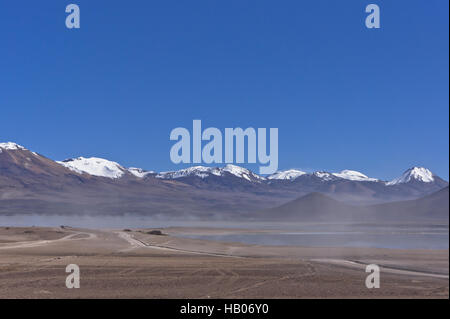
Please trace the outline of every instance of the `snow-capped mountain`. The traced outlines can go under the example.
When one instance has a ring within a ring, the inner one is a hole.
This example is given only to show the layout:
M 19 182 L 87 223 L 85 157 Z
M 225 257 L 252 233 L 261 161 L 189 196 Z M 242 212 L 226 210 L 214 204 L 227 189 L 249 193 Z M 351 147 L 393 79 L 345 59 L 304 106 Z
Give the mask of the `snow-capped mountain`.
M 333 173 L 320 171 L 309 174 L 305 172 L 298 170 L 292 169 L 287 170 L 279 171 L 267 177 L 268 180 L 294 180 L 302 176 L 307 175 L 314 176 L 324 181 L 331 181 L 337 178 L 354 181 L 370 181 L 374 182 L 379 180 L 378 179 L 369 177 L 357 171 L 349 170 L 344 170 L 339 173 Z
M 91 157 L 92 158 L 77 157 L 79 158 L 69 159 L 59 162 L 58 163 L 73 171 L 81 174 L 84 173 L 95 176 L 111 178 L 114 179 L 122 177 L 125 173 L 126 170 L 118 163 L 107 160 L 101 158 Z
M 331 173 L 328 172 L 318 171 L 311 174 L 311 175 L 316 177 L 323 181 L 330 181 L 338 179 L 338 178 Z
M 0 198 L 8 193 L 7 189 L 13 192 L 23 192 L 22 186 L 27 190 L 34 190 L 38 188 L 59 188 L 63 185 L 67 185 L 74 182 L 79 182 L 79 174 L 75 173 L 71 174 L 71 171 L 52 160 L 41 155 L 31 151 L 24 147 L 15 143 L 9 142 L 7 143 L 0 143 Z
M 80 174 L 88 174 L 93 176 L 104 177 L 112 179 L 117 179 L 123 177 L 127 172 L 134 176 L 138 178 L 143 178 L 151 174 L 156 173 L 152 171 L 146 171 L 142 169 L 138 168 L 126 168 L 120 165 L 119 163 L 100 158 L 92 157 L 91 158 L 77 157 L 79 158 L 69 159 L 56 163 L 58 163 L 71 170 Z
M 233 176 L 252 182 L 292 181 L 298 180 L 301 177 L 307 176 L 315 178 L 319 181 L 326 182 L 331 182 L 341 180 L 346 180 L 358 182 L 381 182 L 388 186 L 403 184 L 413 181 L 425 183 L 431 183 L 435 181 L 435 175 L 429 170 L 422 167 L 413 167 L 404 172 L 403 175 L 391 181 L 383 182 L 375 178 L 369 177 L 360 172 L 352 170 L 344 170 L 338 173 L 319 171 L 308 173 L 294 169 L 282 170 L 266 177 L 260 176 L 245 168 L 230 164 L 223 167 L 217 167 L 195 166 L 175 171 L 162 172 L 158 173 L 133 167 L 127 168 L 116 162 L 105 159 L 94 157 L 89 158 L 80 157 L 56 162 L 74 172 L 81 174 L 85 174 L 113 179 L 119 179 L 126 175 L 133 176 L 140 179 L 149 176 L 154 176 L 159 179 L 177 179 L 185 177 L 195 176 L 203 179 L 212 176 L 222 177 Z M 25 147 L 12 142 L 0 143 L 0 153 L 4 151 L 28 151 Z M 29 151 L 30 153 L 37 155 L 36 153 Z
M 126 213 L 130 212 L 134 213 L 147 214 L 152 211 L 170 213 L 174 210 L 185 212 L 188 206 L 192 212 L 202 211 L 206 213 L 252 210 L 263 207 L 272 207 L 307 194 L 319 192 L 335 199 L 358 205 L 363 204 L 415 199 L 443 189 L 448 183 L 424 168 L 413 168 L 404 173 L 401 177 L 390 182 L 381 181 L 356 171 L 346 170 L 336 173 L 323 171 L 307 173 L 295 169 L 280 171 L 267 177 L 262 177 L 245 168 L 234 165 L 219 167 L 195 166 L 175 171 L 158 173 L 137 168 L 129 168 L 107 159 L 82 157 L 56 162 L 15 143 L 0 143 L 0 213 L 21 212 L 59 212 L 75 213 L 79 212 Z
M 291 169 L 287 170 L 279 171 L 267 177 L 268 180 L 294 180 L 299 177 L 308 173 L 298 170 L 294 169 Z
M 401 176 L 385 184 L 389 186 L 401 184 L 406 183 L 408 183 L 412 181 L 416 181 L 426 183 L 431 183 L 435 181 L 434 174 L 429 170 L 425 168 L 421 167 L 412 167 L 404 172 Z
M 2 149 L 7 150 L 27 150 L 22 146 L 12 142 L 7 142 L 5 143 L 0 143 L 0 154 L 2 151 Z
M 185 177 L 194 176 L 202 178 L 205 178 L 211 175 L 221 176 L 220 175 L 220 170 L 219 168 L 211 167 L 197 166 L 193 166 L 188 168 L 175 171 L 172 171 L 162 172 L 156 175 L 156 178 L 165 179 L 176 179 Z
M 235 176 L 241 178 L 245 179 L 249 181 L 261 181 L 266 179 L 254 173 L 249 170 L 235 165 L 229 164 L 220 170 L 223 172 L 226 172 Z
M 135 177 L 139 178 L 143 178 L 149 175 L 157 174 L 153 171 L 147 171 L 140 168 L 138 168 L 130 167 L 129 169 L 128 167 L 128 172 L 135 176 Z
M 195 166 L 175 171 L 163 172 L 156 175 L 156 178 L 165 179 L 176 179 L 186 177 L 195 176 L 203 179 L 212 176 L 226 176 L 227 173 L 237 177 L 242 178 L 248 181 L 261 181 L 266 179 L 254 173 L 247 169 L 234 165 L 229 164 L 222 168 L 215 167 Z
M 234 165 L 229 164 L 222 168 L 216 167 L 195 166 L 175 171 L 162 172 L 156 175 L 157 178 L 164 179 L 176 179 L 185 177 L 194 176 L 201 178 L 206 178 L 210 176 L 225 176 L 227 172 L 237 177 L 250 181 L 292 181 L 296 180 L 300 177 L 307 176 L 314 177 L 318 180 L 324 182 L 328 182 L 341 180 L 345 180 L 363 182 L 381 182 L 390 185 L 407 182 L 412 179 L 425 182 L 434 182 L 433 175 L 429 170 L 422 168 L 413 168 L 404 173 L 401 177 L 390 182 L 383 182 L 376 178 L 369 177 L 361 172 L 350 170 L 344 170 L 338 173 L 322 171 L 317 171 L 312 173 L 308 173 L 294 169 L 282 170 L 266 177 L 259 176 L 247 169 Z
M 332 173 L 332 175 L 343 179 L 355 181 L 366 181 L 375 182 L 379 180 L 375 178 L 370 178 L 367 176 L 357 171 L 349 170 L 344 170 L 339 173 Z

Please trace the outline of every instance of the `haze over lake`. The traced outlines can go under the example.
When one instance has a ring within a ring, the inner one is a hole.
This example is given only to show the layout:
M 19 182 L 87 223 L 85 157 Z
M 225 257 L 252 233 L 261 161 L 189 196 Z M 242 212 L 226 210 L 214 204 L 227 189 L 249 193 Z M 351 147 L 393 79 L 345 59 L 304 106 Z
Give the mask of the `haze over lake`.
M 90 216 L 53 216 L 31 215 L 15 215 L 13 216 L 0 216 L 0 226 L 54 226 L 67 225 L 75 227 L 104 229 L 115 228 L 155 228 L 178 227 L 194 227 L 201 229 L 194 233 L 190 232 L 181 233 L 177 236 L 182 237 L 207 240 L 273 246 L 333 247 L 360 247 L 406 249 L 449 249 L 449 224 L 389 224 L 315 223 L 304 223 L 228 222 L 171 221 L 157 220 L 140 216 L 125 216 L 121 217 L 113 216 L 94 217 Z M 225 229 L 221 234 L 210 234 L 201 232 L 202 228 L 216 228 Z M 233 232 L 232 229 L 242 229 L 247 230 L 237 233 Z M 226 229 L 231 229 L 228 233 Z

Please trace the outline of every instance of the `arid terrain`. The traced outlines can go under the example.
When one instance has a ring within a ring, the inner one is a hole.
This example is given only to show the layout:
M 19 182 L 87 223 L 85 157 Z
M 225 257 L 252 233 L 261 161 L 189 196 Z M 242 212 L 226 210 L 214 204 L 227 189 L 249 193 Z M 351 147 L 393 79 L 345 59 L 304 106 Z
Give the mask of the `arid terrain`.
M 50 228 L 31 227 L 27 228 L 0 227 L 0 298 L 449 298 L 448 268 L 449 262 L 448 250 L 408 250 L 353 248 L 322 248 L 272 247 L 180 238 L 178 234 L 239 232 L 240 230 L 177 228 L 162 229 L 163 235 L 148 234 L 152 229 L 89 230 L 66 227 Z M 381 288 L 368 290 L 365 285 L 365 264 L 376 263 L 381 267 Z M 78 289 L 68 289 L 65 285 L 66 275 L 65 269 L 68 264 L 77 264 L 80 268 L 82 286 Z

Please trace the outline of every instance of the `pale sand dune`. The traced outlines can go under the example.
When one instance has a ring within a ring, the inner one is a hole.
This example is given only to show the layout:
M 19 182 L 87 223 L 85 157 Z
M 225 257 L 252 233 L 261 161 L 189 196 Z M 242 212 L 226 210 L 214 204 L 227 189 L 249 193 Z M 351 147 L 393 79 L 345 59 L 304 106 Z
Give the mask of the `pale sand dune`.
M 51 231 L 61 231 L 56 238 L 48 238 L 49 229 L 31 228 L 34 232 L 32 238 L 13 237 L 17 242 L 0 243 L 0 298 L 234 298 L 448 298 L 448 250 L 407 250 L 338 248 L 267 247 L 253 245 L 233 244 L 146 234 L 144 230 L 127 232 L 121 230 L 51 229 Z M 382 268 L 380 289 L 367 289 L 364 284 L 366 276 L 364 265 L 376 261 Z M 81 272 L 81 289 L 67 289 L 65 285 L 65 266 L 72 263 L 79 265 Z M 163 232 L 173 233 L 180 230 L 168 229 Z M 222 231 L 209 228 L 208 232 Z M 25 231 L 21 228 L 16 234 Z

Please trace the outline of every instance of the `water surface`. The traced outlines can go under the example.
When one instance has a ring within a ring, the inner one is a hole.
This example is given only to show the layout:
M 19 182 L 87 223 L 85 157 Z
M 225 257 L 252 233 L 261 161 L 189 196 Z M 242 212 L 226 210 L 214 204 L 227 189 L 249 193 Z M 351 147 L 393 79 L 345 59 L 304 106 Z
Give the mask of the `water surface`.
M 65 225 L 77 227 L 97 229 L 116 228 L 163 228 L 170 227 L 219 228 L 230 229 L 230 231 L 216 235 L 202 233 L 200 229 L 197 233 L 190 233 L 176 235 L 181 237 L 250 244 L 278 246 L 331 247 L 365 247 L 411 249 L 449 249 L 449 224 L 338 224 L 316 223 L 281 223 L 247 222 L 190 221 L 167 221 L 134 215 L 122 216 L 61 216 L 55 215 L 51 216 L 35 215 L 15 215 L 13 216 L 0 216 L 0 226 L 56 226 Z M 246 231 L 235 232 L 231 229 L 245 229 Z M 258 230 L 265 230 L 265 233 L 257 233 Z

